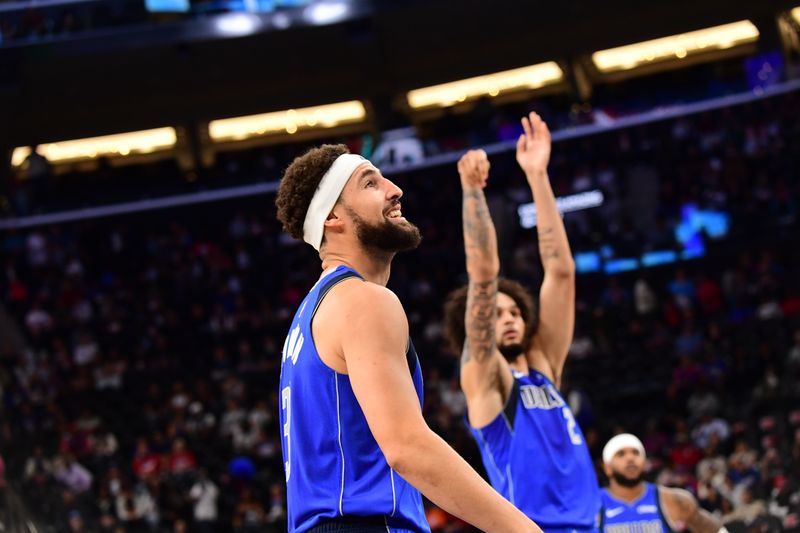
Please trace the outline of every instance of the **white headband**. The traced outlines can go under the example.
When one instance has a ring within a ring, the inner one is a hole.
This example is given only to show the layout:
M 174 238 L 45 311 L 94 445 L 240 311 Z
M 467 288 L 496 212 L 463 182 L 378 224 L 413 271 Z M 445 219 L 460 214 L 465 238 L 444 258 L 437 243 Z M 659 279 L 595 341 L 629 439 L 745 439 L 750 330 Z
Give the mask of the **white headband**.
M 358 167 L 370 161 L 359 155 L 346 153 L 337 158 L 323 176 L 312 198 L 304 220 L 303 231 L 303 240 L 319 251 L 323 237 L 324 229 L 324 223 L 333 208 L 349 178 Z
M 627 448 L 638 449 L 642 456 L 646 457 L 645 449 L 641 441 L 636 436 L 627 433 L 617 435 L 611 439 L 609 441 L 605 446 L 602 453 L 604 463 L 610 463 L 615 454 L 621 450 Z

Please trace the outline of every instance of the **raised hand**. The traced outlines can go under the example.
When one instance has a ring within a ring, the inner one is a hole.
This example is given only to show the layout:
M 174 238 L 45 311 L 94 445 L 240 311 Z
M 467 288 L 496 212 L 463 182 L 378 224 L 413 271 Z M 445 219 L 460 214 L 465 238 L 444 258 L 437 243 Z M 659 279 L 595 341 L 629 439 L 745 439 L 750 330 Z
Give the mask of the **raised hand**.
M 534 177 L 546 174 L 551 152 L 551 134 L 546 124 L 537 113 L 531 112 L 528 117 L 522 117 L 522 124 L 524 131 L 517 142 L 516 157 L 517 161 L 525 173 L 529 181 Z
M 458 163 L 458 169 L 463 190 L 478 189 L 484 189 L 487 183 L 490 166 L 486 152 L 481 149 L 476 150 L 471 150 L 461 157 Z

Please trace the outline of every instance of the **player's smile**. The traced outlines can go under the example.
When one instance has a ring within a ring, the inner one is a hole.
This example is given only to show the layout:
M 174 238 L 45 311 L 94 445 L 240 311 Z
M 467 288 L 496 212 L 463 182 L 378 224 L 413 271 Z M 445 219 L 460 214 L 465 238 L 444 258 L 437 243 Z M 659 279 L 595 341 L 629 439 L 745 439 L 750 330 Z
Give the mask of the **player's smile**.
M 384 214 L 386 218 L 403 222 L 407 222 L 406 218 L 402 216 L 401 206 L 400 202 L 396 202 Z

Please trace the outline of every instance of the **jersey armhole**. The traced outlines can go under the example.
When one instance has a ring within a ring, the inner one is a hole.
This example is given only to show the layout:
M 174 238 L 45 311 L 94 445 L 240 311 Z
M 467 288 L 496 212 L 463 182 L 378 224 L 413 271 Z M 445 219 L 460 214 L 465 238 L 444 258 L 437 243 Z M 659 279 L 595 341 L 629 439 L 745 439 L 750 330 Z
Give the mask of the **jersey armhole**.
M 313 320 L 325 296 L 337 285 L 343 281 L 350 278 L 356 278 L 362 281 L 366 280 L 356 272 L 351 270 L 347 270 L 338 274 L 325 281 L 319 291 L 316 302 L 309 319 L 309 328 L 311 332 L 311 341 L 316 346 L 313 336 Z M 413 376 L 418 360 L 416 350 L 409 335 L 407 345 L 406 354 L 407 364 L 410 372 Z M 320 361 L 325 364 L 319 356 L 318 350 L 316 350 Z
M 519 402 L 520 392 L 520 385 L 518 379 L 512 376 L 513 381 L 511 390 L 501 413 L 513 434 L 517 407 Z
M 309 320 L 309 324 L 311 324 L 317 311 L 323 300 L 330 290 L 344 280 L 351 278 L 356 278 L 362 281 L 365 281 L 359 274 L 351 270 L 346 270 L 346 271 L 336 275 L 325 281 L 319 291 L 315 305 Z
M 348 269 L 343 272 L 332 276 L 324 281 L 318 292 L 311 314 L 308 320 L 308 332 L 310 337 L 310 341 L 314 347 L 316 358 L 324 367 L 337 372 L 327 364 L 323 359 L 317 348 L 313 332 L 313 322 L 316 314 L 322 302 L 327 294 L 337 285 L 346 279 L 355 278 L 364 281 L 363 277 L 353 270 Z
M 653 486 L 656 492 L 656 497 L 658 512 L 662 520 L 668 529 L 668 533 L 673 533 L 681 530 L 673 522 L 665 511 L 662 500 L 662 494 L 661 487 L 654 484 Z
M 413 376 L 417 367 L 418 358 L 413 342 L 409 335 L 406 353 L 406 358 L 409 370 L 411 375 Z

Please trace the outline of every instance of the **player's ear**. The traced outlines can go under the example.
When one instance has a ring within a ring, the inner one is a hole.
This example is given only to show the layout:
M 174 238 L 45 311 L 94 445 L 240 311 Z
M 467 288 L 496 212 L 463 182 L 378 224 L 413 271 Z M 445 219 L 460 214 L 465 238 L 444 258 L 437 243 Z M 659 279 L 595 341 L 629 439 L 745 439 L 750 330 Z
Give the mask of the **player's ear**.
M 343 217 L 345 211 L 341 203 L 337 203 L 329 214 L 324 223 L 324 229 L 331 231 L 340 232 L 344 230 L 345 225 L 345 221 Z

